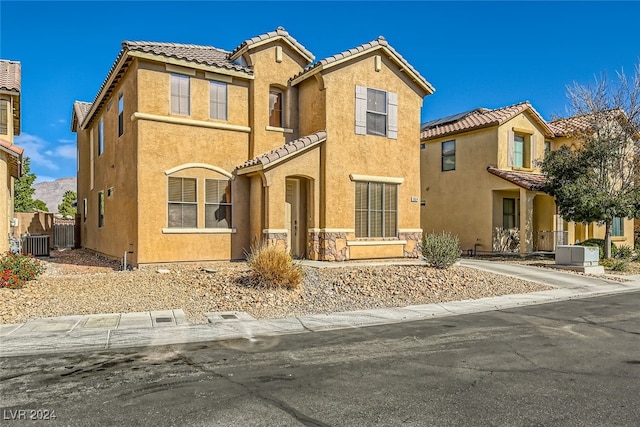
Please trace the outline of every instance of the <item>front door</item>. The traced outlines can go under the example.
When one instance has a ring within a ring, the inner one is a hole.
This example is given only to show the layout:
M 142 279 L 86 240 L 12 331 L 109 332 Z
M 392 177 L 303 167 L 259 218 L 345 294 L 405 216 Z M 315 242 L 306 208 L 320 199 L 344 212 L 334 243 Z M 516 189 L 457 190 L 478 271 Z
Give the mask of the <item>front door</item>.
M 288 248 L 294 257 L 301 258 L 305 256 L 305 240 L 306 236 L 305 213 L 305 204 L 303 187 L 301 179 L 291 178 L 286 180 L 285 218 L 286 227 L 288 232 L 287 237 Z

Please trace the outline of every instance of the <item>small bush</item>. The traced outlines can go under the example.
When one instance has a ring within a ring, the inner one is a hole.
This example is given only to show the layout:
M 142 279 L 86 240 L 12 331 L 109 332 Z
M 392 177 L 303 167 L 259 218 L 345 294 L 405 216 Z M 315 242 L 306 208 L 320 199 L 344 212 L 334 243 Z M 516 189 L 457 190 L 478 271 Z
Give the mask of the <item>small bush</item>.
M 0 259 L 0 271 L 2 274 L 0 277 L 0 287 L 4 287 L 14 289 L 22 288 L 26 283 L 26 281 L 33 280 L 43 273 L 44 269 L 40 261 L 29 255 L 15 254 L 7 251 Z
M 609 259 L 601 261 L 601 265 L 612 270 L 613 271 L 622 272 L 627 270 L 628 263 L 628 259 L 615 258 L 611 258 L 613 259 Z
M 459 238 L 449 233 L 444 232 L 441 234 L 428 234 L 423 237 L 422 248 L 422 253 L 426 260 L 432 267 L 442 269 L 447 268 L 454 264 L 460 257 L 461 251 L 460 249 Z
M 614 257 L 619 259 L 630 260 L 633 254 L 633 250 L 630 246 L 622 245 L 618 247 L 617 248 L 615 252 Z M 614 252 L 613 249 L 612 252 Z
M 598 239 L 592 238 L 580 243 L 581 246 L 599 247 L 599 258 L 603 260 L 604 254 L 604 239 Z M 615 256 L 617 249 L 616 245 L 613 242 L 611 245 L 611 250 L 612 256 Z
M 248 263 L 252 270 L 254 276 L 262 286 L 273 287 L 281 287 L 289 289 L 296 289 L 302 282 L 304 277 L 304 273 L 301 266 L 295 262 L 290 253 L 284 251 L 280 248 L 265 243 L 261 243 L 252 246 L 251 251 L 247 258 Z

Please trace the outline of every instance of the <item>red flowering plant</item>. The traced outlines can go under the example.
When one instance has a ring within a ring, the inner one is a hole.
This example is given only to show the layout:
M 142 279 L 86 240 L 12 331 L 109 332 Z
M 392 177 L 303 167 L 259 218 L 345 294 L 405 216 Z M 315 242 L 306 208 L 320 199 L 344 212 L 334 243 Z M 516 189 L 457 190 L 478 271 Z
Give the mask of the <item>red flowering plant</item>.
M 44 272 L 44 268 L 39 260 L 30 255 L 16 254 L 7 251 L 0 259 L 0 287 L 15 289 L 23 288 L 27 281 L 35 279 Z

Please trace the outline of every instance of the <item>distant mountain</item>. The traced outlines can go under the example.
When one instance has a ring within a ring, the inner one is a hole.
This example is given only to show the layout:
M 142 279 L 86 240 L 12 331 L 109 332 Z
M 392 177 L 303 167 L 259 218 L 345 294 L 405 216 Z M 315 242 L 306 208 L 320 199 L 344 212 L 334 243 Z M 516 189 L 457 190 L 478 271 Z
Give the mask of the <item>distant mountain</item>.
M 47 205 L 49 212 L 58 213 L 58 205 L 62 203 L 63 196 L 66 191 L 69 190 L 76 192 L 77 190 L 76 181 L 76 177 L 69 177 L 67 178 L 60 178 L 54 181 L 41 182 L 33 184 L 35 191 L 33 198 L 34 200 L 39 199 L 43 201 Z

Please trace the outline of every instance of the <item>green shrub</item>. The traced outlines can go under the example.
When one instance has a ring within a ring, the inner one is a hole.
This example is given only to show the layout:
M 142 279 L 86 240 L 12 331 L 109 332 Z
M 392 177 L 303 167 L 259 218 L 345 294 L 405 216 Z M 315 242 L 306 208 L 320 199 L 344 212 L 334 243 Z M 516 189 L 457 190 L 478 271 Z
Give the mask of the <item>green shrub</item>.
M 610 258 L 612 259 L 603 260 L 601 261 L 601 265 L 613 271 L 621 272 L 626 271 L 628 265 L 628 261 L 627 259 L 615 258 Z
M 0 279 L 0 287 L 4 287 L 14 289 L 18 289 L 23 287 L 27 281 L 35 279 L 44 272 L 44 268 L 39 260 L 30 255 L 15 254 L 7 251 L 0 259 L 0 272 L 2 272 Z
M 290 289 L 297 288 L 302 282 L 304 277 L 304 273 L 301 266 L 295 262 L 290 253 L 286 252 L 278 247 L 264 243 L 260 243 L 252 246 L 251 251 L 247 258 L 248 263 L 252 271 L 254 278 L 258 281 L 260 285 L 270 287 L 282 287 Z
M 604 239 L 598 239 L 592 238 L 580 243 L 581 246 L 599 247 L 599 258 L 603 260 L 604 254 Z M 616 245 L 612 242 L 611 247 L 612 256 L 615 256 L 617 249 Z
M 447 268 L 454 264 L 460 257 L 461 251 L 460 249 L 459 238 L 449 233 L 444 232 L 441 234 L 428 234 L 423 237 L 422 248 L 422 254 L 431 267 L 442 269 Z
M 630 260 L 633 254 L 633 250 L 630 246 L 622 245 L 618 247 L 613 255 L 616 258 L 621 259 Z M 612 252 L 614 252 L 613 249 Z

